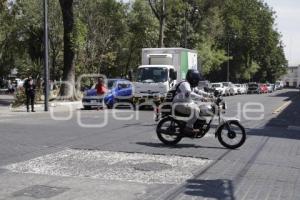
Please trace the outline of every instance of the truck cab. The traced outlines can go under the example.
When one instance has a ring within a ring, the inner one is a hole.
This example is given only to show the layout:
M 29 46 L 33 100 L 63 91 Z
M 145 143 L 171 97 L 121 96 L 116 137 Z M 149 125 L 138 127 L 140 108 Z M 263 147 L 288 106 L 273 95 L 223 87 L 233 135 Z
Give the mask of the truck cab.
M 162 98 L 168 91 L 171 88 L 176 84 L 177 74 L 173 66 L 167 65 L 143 65 L 138 68 L 137 76 L 137 80 L 134 85 L 135 86 L 134 91 L 136 97 L 143 98 Z
M 133 99 L 136 104 L 147 102 L 154 103 L 163 101 L 168 91 L 179 81 L 185 78 L 188 69 L 197 69 L 197 52 L 192 50 L 181 48 L 146 48 L 142 50 L 142 65 L 139 66 L 137 70 L 136 82 L 133 83 L 134 87 L 134 92 Z

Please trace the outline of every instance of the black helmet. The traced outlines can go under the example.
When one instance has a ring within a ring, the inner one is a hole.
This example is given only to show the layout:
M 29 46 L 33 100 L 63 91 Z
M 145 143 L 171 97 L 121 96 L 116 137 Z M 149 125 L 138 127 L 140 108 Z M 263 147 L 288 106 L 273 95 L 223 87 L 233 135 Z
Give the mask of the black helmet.
M 188 70 L 186 77 L 186 79 L 189 83 L 192 86 L 190 87 L 194 87 L 198 86 L 199 82 L 203 80 L 203 78 L 201 74 L 200 74 L 198 70 L 193 69 L 189 69 L 191 70 Z

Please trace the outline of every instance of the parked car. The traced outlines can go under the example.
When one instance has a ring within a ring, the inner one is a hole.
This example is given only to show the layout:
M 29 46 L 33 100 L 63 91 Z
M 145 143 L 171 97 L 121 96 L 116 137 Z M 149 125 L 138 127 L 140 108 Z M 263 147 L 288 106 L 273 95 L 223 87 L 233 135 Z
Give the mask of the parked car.
M 219 92 L 219 94 L 224 95 L 222 96 L 226 95 L 226 89 L 223 84 L 224 83 L 212 83 L 211 86 L 212 89 Z
M 223 82 L 224 87 L 226 88 L 226 93 L 225 91 L 226 95 L 236 95 L 237 93 L 237 88 L 230 82 Z
M 273 93 L 275 88 L 274 89 L 274 84 L 267 84 L 268 92 L 269 93 Z
M 276 80 L 275 85 L 276 90 L 280 90 L 284 88 L 284 84 L 283 81 L 277 81 Z
M 23 87 L 23 85 L 26 79 L 23 80 L 19 78 L 16 78 L 13 82 L 14 87 L 17 88 Z
M 246 94 L 247 92 L 247 90 L 245 84 L 235 84 L 235 86 L 237 89 L 237 93 L 240 94 Z
M 261 84 L 259 85 L 260 91 L 260 93 L 268 93 L 268 89 L 267 84 Z
M 84 96 L 82 100 L 83 106 L 85 109 L 89 109 L 93 107 L 103 107 L 105 104 L 108 108 L 112 108 L 117 101 L 118 103 L 122 102 L 131 103 L 132 91 L 132 84 L 130 81 L 122 79 L 108 79 L 107 84 L 108 91 L 106 95 L 102 96 L 97 96 L 96 85 L 95 85 L 90 89 L 85 91 L 85 92 Z
M 256 94 L 254 93 L 259 94 L 260 92 L 260 87 L 258 83 L 248 83 L 248 89 L 247 93 L 250 94 Z
M 248 92 L 248 85 L 246 84 L 242 84 L 242 87 L 244 91 L 244 94 L 247 94 Z

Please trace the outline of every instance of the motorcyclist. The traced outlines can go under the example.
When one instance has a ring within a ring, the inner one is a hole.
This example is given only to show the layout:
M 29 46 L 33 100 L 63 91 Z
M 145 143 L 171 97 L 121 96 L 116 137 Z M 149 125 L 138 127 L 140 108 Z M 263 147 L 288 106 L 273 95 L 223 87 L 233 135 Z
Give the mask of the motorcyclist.
M 193 135 L 197 132 L 194 128 L 194 125 L 198 118 L 200 113 L 200 109 L 198 105 L 194 102 L 194 100 L 205 101 L 208 99 L 205 97 L 209 97 L 209 93 L 199 90 L 196 87 L 198 86 L 199 82 L 203 80 L 203 78 L 201 74 L 197 70 L 191 69 L 193 70 L 188 70 L 185 81 L 178 83 L 179 85 L 172 103 L 175 110 L 176 111 L 180 113 L 185 115 L 189 115 L 189 120 L 188 118 L 186 126 L 184 130 L 185 134 Z

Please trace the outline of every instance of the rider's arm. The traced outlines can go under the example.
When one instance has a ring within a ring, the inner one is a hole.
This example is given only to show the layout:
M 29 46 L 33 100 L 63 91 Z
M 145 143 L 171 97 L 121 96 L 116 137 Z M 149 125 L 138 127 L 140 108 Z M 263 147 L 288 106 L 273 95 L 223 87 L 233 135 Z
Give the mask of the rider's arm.
M 210 97 L 210 93 L 208 93 L 204 91 L 197 89 L 199 88 L 194 88 L 194 90 L 193 90 L 195 93 L 200 95 L 204 97 Z
M 191 91 L 191 95 L 192 99 L 199 100 L 204 100 L 205 99 L 203 95 L 199 94 L 195 93 L 197 92 Z
M 185 101 L 187 102 L 191 100 L 202 100 L 203 98 L 203 96 L 201 95 L 199 95 L 192 91 L 192 90 L 189 83 L 188 82 L 184 82 L 180 84 L 179 89 L 180 93 L 174 98 L 177 99 L 180 101 Z

